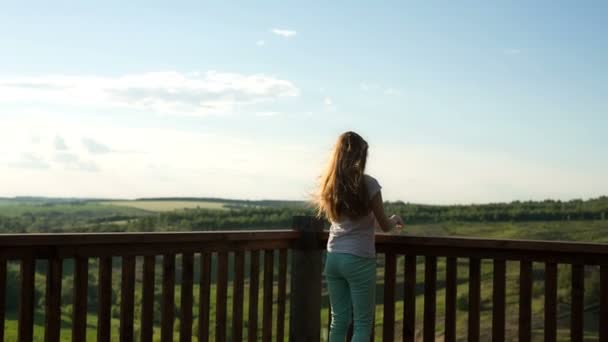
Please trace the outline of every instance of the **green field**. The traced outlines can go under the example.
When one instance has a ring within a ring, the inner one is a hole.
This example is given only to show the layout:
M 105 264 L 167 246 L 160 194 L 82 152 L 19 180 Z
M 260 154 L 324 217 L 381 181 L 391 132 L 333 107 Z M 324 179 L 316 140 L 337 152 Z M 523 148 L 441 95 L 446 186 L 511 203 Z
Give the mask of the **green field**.
M 77 202 L 73 203 L 22 204 L 6 203 L 0 206 L 0 216 L 12 217 L 19 216 L 26 214 L 37 215 L 42 215 L 51 213 L 55 215 L 82 215 L 80 216 L 88 215 L 92 217 L 102 217 L 114 215 L 130 215 L 135 216 L 149 214 L 145 211 L 135 207 L 112 205 L 107 205 L 95 202 Z
M 225 204 L 220 202 L 200 201 L 189 201 L 157 200 L 123 200 L 119 201 L 99 202 L 104 205 L 134 208 L 154 212 L 161 212 L 185 209 L 196 209 L 225 210 Z

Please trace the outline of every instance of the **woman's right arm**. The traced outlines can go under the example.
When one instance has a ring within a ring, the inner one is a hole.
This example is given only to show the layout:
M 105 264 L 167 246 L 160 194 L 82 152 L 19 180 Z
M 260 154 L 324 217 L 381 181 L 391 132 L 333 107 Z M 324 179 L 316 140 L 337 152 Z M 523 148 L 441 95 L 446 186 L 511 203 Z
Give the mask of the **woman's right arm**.
M 386 215 L 384 210 L 382 196 L 380 190 L 374 196 L 371 201 L 371 207 L 374 214 L 377 222 L 380 227 L 384 232 L 388 232 L 392 230 L 396 227 L 400 227 L 403 226 L 403 222 L 400 216 L 396 215 L 392 215 L 389 219 Z

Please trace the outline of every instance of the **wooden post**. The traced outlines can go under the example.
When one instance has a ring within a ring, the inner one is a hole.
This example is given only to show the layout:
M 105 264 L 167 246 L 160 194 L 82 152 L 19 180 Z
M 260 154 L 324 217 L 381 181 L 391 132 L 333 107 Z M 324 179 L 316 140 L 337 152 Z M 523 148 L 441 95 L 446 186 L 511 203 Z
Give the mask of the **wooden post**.
M 293 221 L 293 229 L 301 232 L 301 236 L 293 251 L 291 274 L 290 336 L 289 341 L 296 342 L 321 341 L 321 327 L 320 320 L 322 284 L 322 258 L 324 246 L 320 243 L 319 235 L 324 226 L 324 221 L 311 216 L 294 216 Z

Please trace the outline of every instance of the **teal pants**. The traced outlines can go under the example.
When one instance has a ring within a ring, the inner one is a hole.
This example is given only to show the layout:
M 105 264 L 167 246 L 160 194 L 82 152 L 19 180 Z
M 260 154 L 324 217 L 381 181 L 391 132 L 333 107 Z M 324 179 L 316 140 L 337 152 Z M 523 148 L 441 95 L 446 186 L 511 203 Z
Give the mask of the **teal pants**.
M 352 342 L 368 342 L 372 333 L 375 302 L 376 262 L 375 258 L 365 258 L 349 254 L 328 252 L 325 265 L 325 274 L 328 287 L 332 313 L 329 342 L 345 342 L 347 330 L 352 318 L 354 318 L 354 325 Z

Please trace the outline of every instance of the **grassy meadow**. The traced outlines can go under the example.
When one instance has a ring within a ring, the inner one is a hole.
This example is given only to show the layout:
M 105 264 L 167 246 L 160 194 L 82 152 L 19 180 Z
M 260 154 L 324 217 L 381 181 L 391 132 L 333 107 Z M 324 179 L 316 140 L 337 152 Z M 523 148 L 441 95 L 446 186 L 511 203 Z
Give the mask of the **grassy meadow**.
M 165 201 L 159 200 L 123 200 L 119 201 L 99 202 L 102 204 L 117 207 L 125 207 L 139 209 L 151 212 L 163 212 L 184 209 L 199 209 L 222 210 L 226 210 L 225 203 L 206 201 L 177 201 L 169 200 Z

